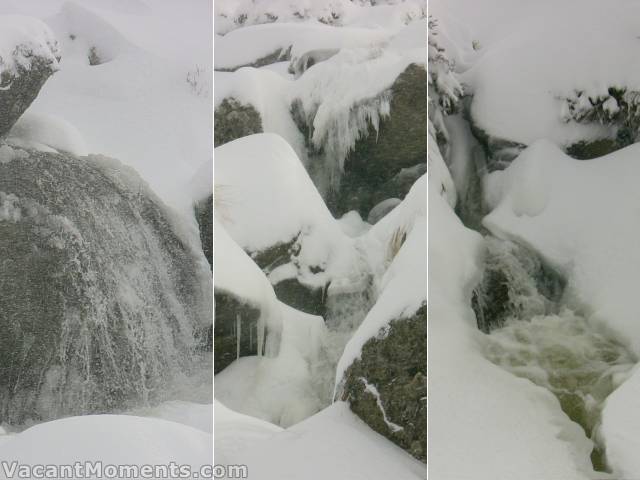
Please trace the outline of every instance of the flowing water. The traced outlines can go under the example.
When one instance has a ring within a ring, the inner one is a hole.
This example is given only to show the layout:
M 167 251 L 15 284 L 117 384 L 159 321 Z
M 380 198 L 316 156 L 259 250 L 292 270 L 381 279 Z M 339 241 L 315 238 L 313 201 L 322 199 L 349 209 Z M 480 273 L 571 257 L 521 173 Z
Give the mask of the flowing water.
M 462 138 L 457 150 L 453 149 L 459 165 L 463 156 L 471 165 L 466 168 L 467 176 L 463 184 L 467 186 L 460 198 L 457 211 L 464 223 L 484 235 L 485 249 L 483 276 L 473 293 L 472 304 L 482 336 L 483 354 L 492 362 L 510 372 L 552 392 L 557 398 L 562 409 L 571 420 L 579 424 L 594 444 L 590 460 L 595 471 L 608 472 L 604 446 L 598 434 L 602 409 L 607 398 L 627 377 L 628 373 L 638 359 L 604 326 L 591 321 L 569 307 L 563 297 L 565 281 L 544 263 L 536 253 L 516 243 L 491 236 L 481 225 L 481 218 L 484 214 L 481 185 L 487 162 L 476 140 L 469 137 L 471 130 L 458 122 L 453 127 Z

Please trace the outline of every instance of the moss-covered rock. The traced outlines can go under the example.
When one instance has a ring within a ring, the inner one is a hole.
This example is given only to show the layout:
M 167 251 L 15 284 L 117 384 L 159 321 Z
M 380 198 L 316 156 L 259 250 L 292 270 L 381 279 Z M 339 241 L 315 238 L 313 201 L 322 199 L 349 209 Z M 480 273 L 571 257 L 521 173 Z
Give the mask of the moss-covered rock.
M 598 139 L 599 140 L 577 142 L 566 148 L 566 153 L 573 158 L 584 160 L 596 158 L 606 155 L 626 146 L 627 145 L 622 145 L 615 139 L 608 138 Z
M 253 106 L 240 103 L 237 99 L 229 97 L 224 99 L 214 112 L 214 146 L 219 146 L 239 138 L 250 135 L 263 132 L 261 116 Z
M 215 322 L 213 339 L 214 339 L 214 371 L 216 375 L 239 357 L 256 355 L 258 350 L 258 340 L 257 329 L 260 309 L 229 293 L 216 289 L 215 294 Z
M 323 316 L 326 310 L 326 290 L 328 286 L 323 287 L 311 287 L 300 282 L 298 277 L 280 279 L 274 282 L 271 278 L 275 293 L 278 299 L 286 304 L 306 313 Z M 300 253 L 299 233 L 291 241 L 279 243 L 260 251 L 254 252 L 248 252 L 251 257 L 267 276 L 277 268 L 290 263 L 294 265 L 298 263 L 297 257 Z M 311 266 L 311 270 L 315 273 L 322 271 L 320 267 Z
M 426 462 L 427 452 L 427 313 L 425 304 L 411 317 L 393 320 L 386 329 L 381 330 L 378 336 L 367 341 L 362 349 L 361 356 L 346 370 L 343 381 L 342 399 L 348 401 L 351 409 L 372 428 L 395 443 L 421 461 Z
M 169 211 L 133 170 L 103 156 L 76 157 L 69 155 L 18 149 L 0 144 L 0 325 L 0 419 L 17 424 L 29 419 L 44 420 L 61 416 L 122 410 L 155 399 L 175 377 L 190 373 L 198 343 L 195 332 L 211 323 L 211 280 L 195 241 L 175 224 Z
M 328 202 L 336 214 L 342 214 L 351 210 L 356 210 L 365 218 L 373 206 L 386 198 L 403 198 L 409 190 L 404 182 L 391 180 L 403 170 L 426 163 L 427 153 L 427 73 L 425 67 L 413 63 L 399 76 L 391 88 L 390 115 L 381 121 L 378 132 L 371 126 L 368 134 L 356 142 L 354 149 L 348 154 L 344 164 L 344 173 L 335 199 Z

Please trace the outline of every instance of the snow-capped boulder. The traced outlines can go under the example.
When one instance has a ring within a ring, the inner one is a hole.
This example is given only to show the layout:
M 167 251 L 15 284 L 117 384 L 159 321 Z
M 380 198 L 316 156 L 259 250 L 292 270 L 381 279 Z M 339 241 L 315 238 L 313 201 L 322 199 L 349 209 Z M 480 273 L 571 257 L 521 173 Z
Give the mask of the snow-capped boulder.
M 427 76 L 425 67 L 413 63 L 398 77 L 391 88 L 391 99 L 388 117 L 383 118 L 377 131 L 370 127 L 368 135 L 357 141 L 353 150 L 347 155 L 344 165 L 344 175 L 341 181 L 338 202 L 338 211 L 358 210 L 362 215 L 366 215 L 373 206 L 386 198 L 404 198 L 412 184 L 400 184 L 391 180 L 404 168 L 415 167 L 426 163 L 427 153 L 427 139 L 424 128 L 427 123 Z
M 103 156 L 83 157 L 21 149 L 0 144 L 0 256 L 4 261 L 0 274 L 0 298 L 12 299 L 0 312 L 0 365 L 0 414 L 5 422 L 20 423 L 29 418 L 48 419 L 65 415 L 118 410 L 153 399 L 174 376 L 188 373 L 193 365 L 193 355 L 199 344 L 196 332 L 205 331 L 211 321 L 211 275 L 194 233 L 179 221 L 132 169 Z
M 215 176 L 218 199 L 221 199 L 220 220 L 234 241 L 247 252 L 268 277 L 280 298 L 286 303 L 304 312 L 321 315 L 324 311 L 329 285 L 336 286 L 340 281 L 358 285 L 362 272 L 354 247 L 354 241 L 345 235 L 337 221 L 333 218 L 294 151 L 281 137 L 271 134 L 259 134 L 242 138 L 216 148 Z
M 57 43 L 50 29 L 41 21 L 34 18 L 15 15 L 2 15 L 0 19 L 0 137 L 5 136 L 18 119 L 34 100 L 45 82 L 58 68 L 60 54 Z
M 251 104 L 244 104 L 232 97 L 224 99 L 215 109 L 214 118 L 214 144 L 216 147 L 245 136 L 260 133 L 263 131 L 261 115 Z

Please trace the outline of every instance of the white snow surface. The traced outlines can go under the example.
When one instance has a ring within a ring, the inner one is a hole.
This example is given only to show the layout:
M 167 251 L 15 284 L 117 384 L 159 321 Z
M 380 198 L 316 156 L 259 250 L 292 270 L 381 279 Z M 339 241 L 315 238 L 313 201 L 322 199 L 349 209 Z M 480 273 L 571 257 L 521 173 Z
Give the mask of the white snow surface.
M 280 430 L 250 417 L 241 416 L 224 409 L 217 409 L 215 419 L 216 438 L 215 457 L 216 462 L 240 463 L 247 464 L 251 479 L 259 480 L 299 480 L 302 474 L 306 480 L 348 479 L 353 480 L 386 480 L 393 478 L 408 480 L 423 480 L 426 476 L 426 467 L 386 439 L 375 432 L 350 411 L 346 402 L 336 402 L 325 410 L 286 430 Z
M 58 72 L 47 81 L 27 113 L 55 120 L 48 128 L 55 132 L 63 123 L 75 127 L 74 137 L 83 143 L 82 148 L 70 149 L 66 143 L 63 150 L 106 154 L 134 167 L 162 198 L 173 206 L 186 210 L 193 199 L 188 189 L 188 181 L 203 163 L 210 160 L 212 155 L 211 140 L 212 5 L 206 0 L 179 3 L 168 0 L 117 0 L 105 2 L 99 0 L 75 1 L 53 0 L 5 0 L 0 7 L 0 13 L 18 13 L 38 18 L 23 17 L 26 25 L 47 26 L 44 32 L 52 32 L 59 42 L 62 57 Z M 89 65 L 89 55 L 92 46 L 100 60 L 98 65 Z M 2 46 L 6 45 L 5 34 L 10 28 L 2 27 Z M 38 142 L 52 148 L 61 147 L 45 142 Z
M 172 461 L 178 464 L 191 466 L 197 472 L 202 465 L 212 464 L 213 439 L 211 435 L 200 430 L 176 423 L 163 420 L 123 415 L 89 415 L 87 416 L 66 418 L 37 425 L 11 437 L 2 443 L 2 459 L 8 462 L 16 461 L 22 464 L 71 465 L 75 462 L 100 461 L 105 465 L 167 465 Z M 0 478 L 8 478 L 3 469 L 0 469 Z
M 562 2 L 543 0 L 529 3 L 504 0 L 489 0 L 480 4 L 471 0 L 432 0 L 429 13 L 438 21 L 438 40 L 456 60 L 468 93 L 474 94 L 471 112 L 474 122 L 493 136 L 529 145 L 538 139 L 547 138 L 562 147 L 579 140 L 608 136 L 611 132 L 599 124 L 585 125 L 563 121 L 563 98 L 573 96 L 576 91 L 583 91 L 592 98 L 607 96 L 608 87 L 626 87 L 633 90 L 640 89 L 640 68 L 635 58 L 638 45 L 636 19 L 640 10 L 640 4 L 631 0 L 616 1 L 605 8 L 597 1 L 566 0 Z M 472 42 L 476 42 L 477 48 L 472 48 Z

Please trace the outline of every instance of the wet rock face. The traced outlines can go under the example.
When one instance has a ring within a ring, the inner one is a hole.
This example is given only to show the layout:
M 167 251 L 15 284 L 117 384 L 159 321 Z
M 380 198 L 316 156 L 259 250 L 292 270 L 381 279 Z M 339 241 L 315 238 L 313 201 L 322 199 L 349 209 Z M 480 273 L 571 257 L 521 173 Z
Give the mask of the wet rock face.
M 209 197 L 197 203 L 194 208 L 196 219 L 199 226 L 201 245 L 206 258 L 212 269 L 213 267 L 213 195 L 210 195 Z
M 369 135 L 357 141 L 354 149 L 346 158 L 339 190 L 334 201 L 329 203 L 335 213 L 341 214 L 351 210 L 357 210 L 364 219 L 376 204 L 388 198 L 404 198 L 413 182 L 400 178 L 395 178 L 403 169 L 426 170 L 427 136 L 425 128 L 427 124 L 427 73 L 424 67 L 412 64 L 400 75 L 392 87 L 390 116 L 382 120 L 378 133 L 371 126 Z M 421 175 L 417 174 L 414 181 Z
M 196 332 L 211 323 L 211 278 L 197 243 L 177 229 L 167 209 L 131 169 L 103 156 L 78 157 L 16 149 L 0 144 L 0 345 L 0 419 L 19 425 L 27 419 L 44 420 L 63 416 L 122 410 L 157 398 L 174 377 L 190 372 L 197 343 Z
M 214 357 L 214 373 L 216 374 L 223 370 L 239 357 L 256 355 L 258 350 L 258 341 L 257 328 L 260 310 L 239 298 L 227 292 L 215 290 L 215 298 Z
M 426 306 L 422 306 L 412 317 L 398 319 L 391 322 L 386 335 L 381 331 L 377 338 L 372 338 L 364 345 L 360 359 L 356 360 L 346 371 L 343 381 L 342 399 L 348 401 L 352 410 L 364 421 L 375 430 L 395 443 L 421 461 L 426 462 L 427 446 L 427 319 Z
M 30 58 L 30 62 L 26 65 L 17 61 L 15 70 L 3 70 L 0 59 L 0 137 L 5 136 L 20 117 L 35 99 L 45 82 L 57 69 L 57 62 L 54 58 L 35 55 L 29 45 L 19 45 L 15 47 L 14 55 L 19 55 Z
M 479 329 L 487 333 L 496 328 L 503 327 L 508 318 L 530 318 L 537 315 L 545 315 L 553 313 L 564 290 L 565 282 L 558 274 L 543 264 L 540 258 L 532 251 L 515 243 L 487 236 L 485 240 L 486 251 L 482 279 L 473 291 L 472 300 L 472 307 L 475 313 Z
M 225 98 L 219 106 L 215 109 L 214 118 L 214 144 L 216 147 L 245 136 L 263 132 L 262 121 L 260 115 L 253 106 L 244 104 L 233 98 Z

